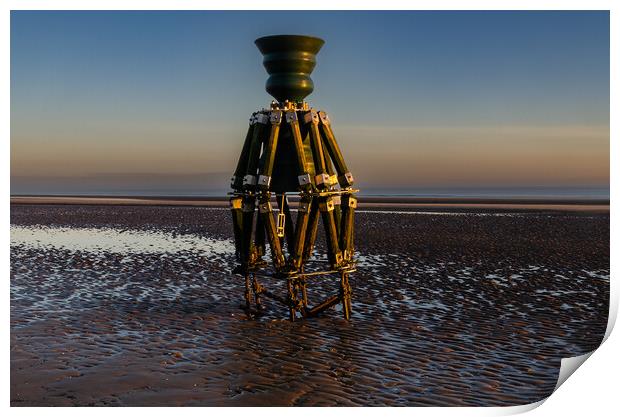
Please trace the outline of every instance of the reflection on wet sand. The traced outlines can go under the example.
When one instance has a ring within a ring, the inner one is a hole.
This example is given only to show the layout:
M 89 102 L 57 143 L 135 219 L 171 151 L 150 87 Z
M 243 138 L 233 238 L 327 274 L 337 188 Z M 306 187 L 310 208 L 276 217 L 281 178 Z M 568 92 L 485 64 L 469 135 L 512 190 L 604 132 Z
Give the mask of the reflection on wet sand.
M 605 330 L 609 289 L 608 216 L 455 216 L 360 213 L 358 271 L 354 276 L 353 322 L 344 322 L 338 313 L 291 324 L 280 306 L 268 305 L 264 316 L 249 321 L 241 309 L 242 281 L 228 272 L 235 252 L 226 234 L 229 229 L 227 212 L 202 208 L 126 207 L 16 207 L 12 207 L 11 246 L 11 403 L 15 405 L 515 405 L 541 400 L 555 387 L 560 357 L 581 354 L 597 346 Z M 326 289 L 318 282 L 310 296 L 319 298 Z M 391 239 L 397 229 L 402 240 Z

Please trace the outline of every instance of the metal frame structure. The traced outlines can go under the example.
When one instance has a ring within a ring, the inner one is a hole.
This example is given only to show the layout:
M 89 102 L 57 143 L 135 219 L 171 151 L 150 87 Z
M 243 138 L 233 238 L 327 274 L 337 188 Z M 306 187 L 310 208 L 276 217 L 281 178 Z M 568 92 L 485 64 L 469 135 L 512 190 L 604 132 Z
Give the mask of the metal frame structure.
M 354 216 L 357 200 L 354 195 L 353 177 L 348 169 L 334 135 L 328 115 L 324 112 L 311 109 L 306 102 L 273 102 L 270 109 L 259 110 L 251 116 L 248 130 L 231 185 L 233 189 L 230 200 L 235 238 L 236 256 L 240 264 L 232 271 L 245 277 L 245 306 L 248 314 L 252 314 L 252 300 L 258 312 L 262 309 L 261 295 L 280 302 L 288 307 L 291 321 L 299 317 L 312 317 L 340 302 L 345 320 L 349 320 L 351 313 L 351 288 L 348 275 L 355 271 L 354 250 Z M 308 305 L 307 286 L 309 278 L 333 275 L 339 276 L 339 291 L 313 306 Z M 296 173 L 280 172 L 279 175 L 296 175 L 296 190 L 272 180 L 277 157 L 292 156 L 278 152 L 293 143 Z M 319 219 L 324 227 L 328 262 L 311 262 L 318 231 Z M 269 291 L 258 279 L 268 277 L 286 280 L 287 295 L 280 296 Z M 288 195 L 298 195 L 297 217 L 294 225 Z M 267 253 L 266 241 L 270 247 L 271 267 L 263 258 Z M 274 196 L 279 208 L 275 217 L 271 202 Z

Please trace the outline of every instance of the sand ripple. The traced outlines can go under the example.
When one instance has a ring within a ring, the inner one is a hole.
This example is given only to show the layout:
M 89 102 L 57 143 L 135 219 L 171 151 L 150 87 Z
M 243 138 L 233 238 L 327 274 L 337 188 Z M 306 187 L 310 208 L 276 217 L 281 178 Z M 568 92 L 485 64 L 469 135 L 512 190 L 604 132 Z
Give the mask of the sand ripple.
M 227 213 L 185 208 L 126 208 L 127 214 L 142 216 L 140 225 L 105 222 L 81 208 L 12 208 L 11 249 L 11 400 L 13 405 L 515 405 L 536 401 L 548 395 L 555 385 L 561 357 L 581 354 L 598 346 L 605 329 L 609 290 L 608 252 L 582 259 L 576 255 L 569 237 L 547 254 L 549 242 L 530 240 L 532 246 L 541 245 L 537 255 L 515 257 L 509 250 L 514 245 L 521 254 L 518 235 L 506 250 L 496 239 L 511 240 L 510 231 L 517 226 L 542 236 L 572 236 L 587 228 L 591 237 L 578 245 L 608 245 L 608 219 L 574 217 L 569 224 L 525 217 L 419 216 L 360 214 L 358 235 L 368 234 L 360 248 L 359 270 L 354 276 L 353 322 L 344 322 L 337 310 L 314 320 L 290 323 L 281 307 L 269 303 L 264 316 L 250 321 L 239 308 L 242 296 L 242 281 L 229 273 L 233 258 L 232 242 L 226 238 Z M 434 241 L 437 227 L 444 229 L 470 227 L 475 237 L 483 234 L 488 237 L 473 242 L 468 234 L 440 236 L 444 247 Z M 319 281 L 309 295 L 316 301 L 334 286 Z M 116 218 L 123 209 L 111 207 L 86 209 L 96 212 Z M 391 242 L 392 251 L 384 250 L 388 236 L 395 236 L 394 229 L 405 232 Z M 66 220 L 65 214 L 73 209 L 81 221 Z M 194 221 L 205 229 L 187 229 Z

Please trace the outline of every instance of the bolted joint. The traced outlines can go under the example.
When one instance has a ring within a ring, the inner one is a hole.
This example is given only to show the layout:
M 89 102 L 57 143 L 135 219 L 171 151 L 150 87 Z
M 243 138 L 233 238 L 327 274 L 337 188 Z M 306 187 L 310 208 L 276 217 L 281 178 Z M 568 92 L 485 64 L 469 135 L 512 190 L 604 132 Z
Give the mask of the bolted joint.
M 338 177 L 338 180 L 342 187 L 348 187 L 353 185 L 354 181 L 353 175 L 349 172 L 346 173 Z
M 303 187 L 308 185 L 311 184 L 311 178 L 309 174 L 304 174 L 299 176 L 298 177 L 298 181 L 299 185 Z
M 270 121 L 272 125 L 278 125 L 281 123 L 282 117 L 282 111 L 278 110 L 275 110 L 270 113 Z
M 252 175 L 245 175 L 243 179 L 243 185 L 256 185 L 256 177 Z
M 318 112 L 321 123 L 324 125 L 330 125 L 330 121 L 329 117 L 326 112 L 322 111 Z
M 307 123 L 312 123 L 316 125 L 318 125 L 320 119 L 318 113 L 313 108 L 310 112 L 306 113 L 304 117 L 304 121 L 307 125 Z
M 270 117 L 263 113 L 258 113 L 255 117 L 255 123 L 258 123 L 266 125 L 270 119 Z
M 317 186 L 321 185 L 328 186 L 330 185 L 330 177 L 328 174 L 324 173 L 323 174 L 319 174 L 315 176 L 315 181 Z
M 268 188 L 270 185 L 271 181 L 271 177 L 269 176 L 259 175 L 258 180 L 258 185 L 264 187 Z
M 330 186 L 334 186 L 338 184 L 338 177 L 335 173 L 334 175 L 331 175 L 329 179 L 329 184 Z
M 353 197 L 354 196 L 349 196 L 348 201 L 348 207 L 353 208 L 357 208 L 357 198 Z
M 291 110 L 286 112 L 286 122 L 290 124 L 291 123 L 298 122 L 298 116 L 296 112 L 297 111 Z

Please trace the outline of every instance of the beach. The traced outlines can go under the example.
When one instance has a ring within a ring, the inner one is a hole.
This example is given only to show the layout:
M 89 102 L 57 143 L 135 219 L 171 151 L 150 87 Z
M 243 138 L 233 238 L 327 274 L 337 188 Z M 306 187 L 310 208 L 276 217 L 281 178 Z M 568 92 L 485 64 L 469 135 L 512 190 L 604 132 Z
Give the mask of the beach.
M 584 354 L 598 347 L 606 330 L 609 299 L 609 205 L 556 201 L 362 201 L 356 217 L 357 271 L 352 275 L 353 309 L 351 322 L 344 321 L 339 306 L 316 318 L 291 323 L 285 308 L 266 299 L 264 315 L 249 318 L 243 310 L 243 278 L 230 273 L 235 264 L 230 213 L 221 200 L 136 199 L 130 201 L 12 198 L 11 213 L 11 406 L 123 405 L 128 406 L 316 406 L 509 406 L 536 402 L 553 393 L 561 358 Z M 317 300 L 335 288 L 335 282 L 321 280 L 308 286 L 310 300 Z M 282 282 L 265 281 L 266 287 L 283 292 Z M 319 237 L 318 252 L 325 243 Z

